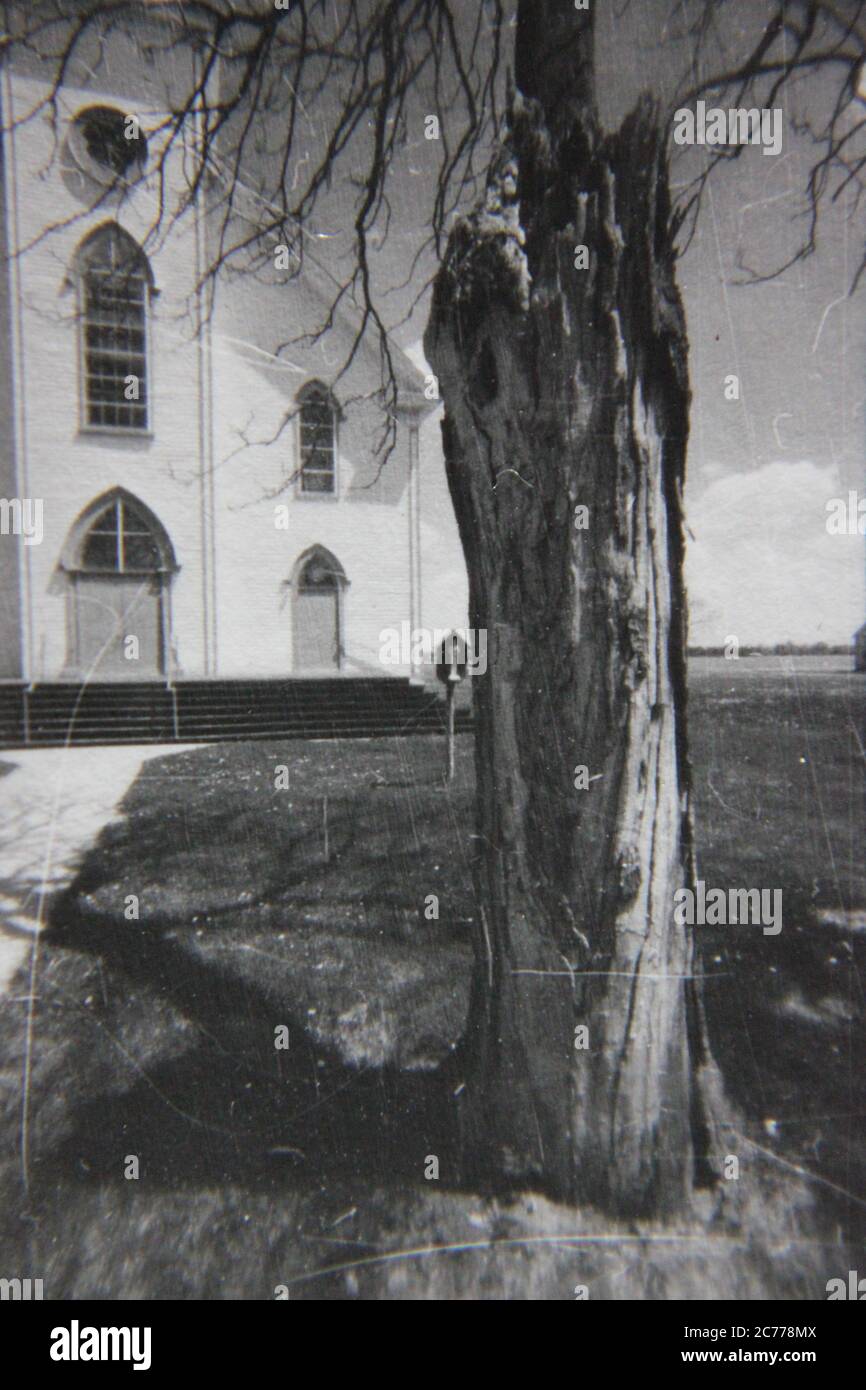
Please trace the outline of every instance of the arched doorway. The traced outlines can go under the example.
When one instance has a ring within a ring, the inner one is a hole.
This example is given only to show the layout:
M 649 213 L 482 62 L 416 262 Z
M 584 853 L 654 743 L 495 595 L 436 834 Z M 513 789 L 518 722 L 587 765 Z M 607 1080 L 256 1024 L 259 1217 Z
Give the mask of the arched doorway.
M 163 527 L 141 502 L 119 489 L 91 505 L 74 526 L 64 567 L 70 579 L 67 669 L 80 677 L 98 680 L 153 680 L 165 676 L 169 640 L 168 581 L 177 568 L 171 544 Z
M 336 671 L 341 669 L 343 662 L 343 593 L 348 583 L 345 574 L 336 558 L 319 545 L 299 558 L 292 581 L 293 595 L 293 632 L 294 640 L 293 669 L 297 672 Z

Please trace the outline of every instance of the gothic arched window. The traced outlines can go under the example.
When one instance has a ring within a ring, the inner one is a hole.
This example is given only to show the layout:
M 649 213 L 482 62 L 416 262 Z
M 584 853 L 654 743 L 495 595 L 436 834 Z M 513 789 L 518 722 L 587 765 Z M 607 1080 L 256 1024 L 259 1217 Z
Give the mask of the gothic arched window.
M 85 426 L 140 431 L 148 429 L 148 409 L 147 316 L 151 282 L 148 261 L 134 240 L 113 223 L 93 234 L 80 250 L 78 261 L 81 283 L 82 356 L 83 368 L 83 418 Z
M 300 471 L 299 485 L 301 493 L 330 494 L 336 493 L 336 428 L 337 414 L 332 397 L 324 386 L 315 383 L 306 388 L 300 399 Z
M 95 517 L 89 526 L 80 544 L 78 567 L 81 572 L 104 574 L 157 574 L 169 568 L 162 541 L 145 515 L 124 497 L 116 496 Z

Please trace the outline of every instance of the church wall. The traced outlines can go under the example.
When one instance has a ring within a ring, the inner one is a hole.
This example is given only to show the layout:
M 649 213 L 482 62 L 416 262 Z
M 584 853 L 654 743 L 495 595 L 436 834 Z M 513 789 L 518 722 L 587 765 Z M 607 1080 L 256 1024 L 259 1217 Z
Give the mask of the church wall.
M 153 163 L 167 87 L 186 79 L 164 52 L 148 65 L 142 45 L 114 34 L 109 63 L 94 52 L 59 94 L 58 139 L 44 113 L 22 124 L 9 138 L 3 191 L 14 258 L 0 293 L 0 354 L 9 362 L 17 351 L 15 378 L 24 408 L 1 410 L 0 467 L 25 469 L 30 496 L 44 500 L 44 539 L 25 553 L 26 592 L 18 595 L 18 538 L 4 538 L 0 551 L 0 677 L 18 674 L 18 628 L 33 635 L 25 676 L 40 681 L 73 676 L 66 661 L 70 586 L 61 562 L 77 519 L 100 495 L 121 487 L 151 509 L 170 537 L 179 569 L 170 584 L 172 647 L 168 673 L 181 678 L 283 676 L 293 673 L 293 579 L 302 556 L 316 545 L 334 555 L 348 582 L 342 593 L 344 669 L 373 674 L 408 674 L 409 666 L 381 666 L 382 632 L 413 617 L 432 627 L 465 624 L 465 575 L 442 467 L 438 412 L 421 422 L 420 537 L 423 570 L 420 598 L 410 562 L 409 418 L 401 412 L 391 456 L 384 462 L 376 450 L 384 423 L 380 406 L 370 399 L 381 381 L 376 347 L 364 348 L 334 390 L 339 407 L 337 496 L 301 495 L 293 477 L 299 464 L 297 392 L 313 379 L 331 385 L 351 346 L 350 321 L 341 319 L 319 344 L 298 340 L 319 323 L 333 287 L 272 272 L 222 277 L 214 312 L 200 333 L 191 313 L 191 290 L 214 247 L 207 215 L 185 216 L 166 236 L 152 237 L 159 193 L 153 180 L 96 208 L 64 146 L 70 120 L 82 108 L 103 103 L 139 115 Z M 146 247 L 158 295 L 151 302 L 149 360 L 150 433 L 145 437 L 81 428 L 78 299 L 73 269 L 77 249 L 91 231 L 111 219 Z M 33 109 L 45 90 L 37 73 L 9 67 L 2 77 L 7 122 Z M 168 206 L 185 188 L 180 147 L 168 160 Z M 404 386 L 417 392 L 420 381 L 395 348 Z M 17 302 L 20 340 L 3 316 Z M 9 434 L 11 418 L 21 418 L 24 432 L 17 442 Z M 8 496 L 17 481 L 11 474 L 0 483 Z M 0 377 L 0 392 L 12 390 L 9 372 Z
M 10 166 L 7 176 L 14 240 L 21 251 L 15 267 L 22 310 L 19 380 L 25 403 L 26 434 L 20 451 L 26 456 L 31 494 L 44 500 L 44 540 L 29 548 L 33 641 L 30 676 L 36 680 L 58 678 L 65 669 L 68 583 L 59 565 L 66 539 L 79 513 L 104 491 L 122 486 L 149 506 L 169 533 L 180 569 L 172 584 L 171 602 L 174 636 L 180 663 L 187 672 L 202 673 L 205 659 L 202 608 L 201 440 L 199 410 L 199 351 L 185 307 L 196 270 L 194 224 L 187 222 L 150 256 L 158 297 L 152 301 L 150 355 L 151 434 L 144 438 L 80 429 L 77 297 L 71 270 L 77 247 L 90 231 L 112 217 L 141 244 L 153 220 L 156 190 L 146 186 L 111 207 L 88 212 L 77 185 L 59 169 L 51 129 L 45 117 L 36 117 L 9 137 Z M 14 72 L 7 76 L 6 99 L 17 115 L 32 108 L 41 90 L 31 78 Z M 59 97 L 65 117 L 91 104 L 119 105 L 111 92 L 64 88 Z M 156 121 L 142 98 L 142 129 Z
M 298 491 L 299 438 L 296 408 L 298 390 L 315 379 L 329 386 L 349 345 L 348 332 L 333 331 L 327 341 L 313 347 L 294 343 L 277 357 L 257 344 L 275 345 L 294 336 L 310 309 L 297 285 L 275 287 L 248 279 L 237 282 L 225 296 L 213 328 L 215 426 L 216 566 L 219 669 L 224 674 L 290 674 L 293 669 L 293 573 L 301 557 L 315 545 L 331 552 L 349 580 L 342 597 L 345 668 L 379 674 L 406 674 L 409 668 L 380 666 L 381 631 L 408 618 L 410 612 L 408 426 L 400 419 L 394 451 L 384 463 L 375 451 L 384 416 L 375 402 L 354 400 L 376 389 L 379 365 L 364 358 L 334 388 L 339 406 L 337 495 L 307 496 Z
M 456 629 L 468 626 L 468 582 L 456 520 L 448 486 L 442 453 L 441 424 L 443 411 L 441 404 L 434 413 L 425 418 L 420 428 L 420 493 L 419 502 L 422 582 L 421 587 L 421 623 L 428 628 Z
M 20 498 L 23 490 L 19 485 L 15 446 L 13 373 L 14 363 L 12 348 L 14 319 L 11 268 L 8 263 L 7 206 L 5 187 L 5 144 L 0 141 L 0 497 L 9 500 Z M 20 574 L 19 567 L 25 551 L 21 538 L 10 532 L 0 536 L 0 680 L 20 679 L 24 666 Z

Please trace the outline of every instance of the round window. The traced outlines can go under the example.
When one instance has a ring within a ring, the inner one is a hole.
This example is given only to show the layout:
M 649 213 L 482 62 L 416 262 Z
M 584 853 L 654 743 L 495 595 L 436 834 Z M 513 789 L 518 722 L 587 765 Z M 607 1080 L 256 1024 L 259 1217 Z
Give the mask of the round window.
M 81 112 L 74 121 L 70 142 L 71 151 L 80 169 L 103 184 L 125 179 L 143 164 L 146 152 L 146 142 L 135 117 L 113 108 L 97 106 Z

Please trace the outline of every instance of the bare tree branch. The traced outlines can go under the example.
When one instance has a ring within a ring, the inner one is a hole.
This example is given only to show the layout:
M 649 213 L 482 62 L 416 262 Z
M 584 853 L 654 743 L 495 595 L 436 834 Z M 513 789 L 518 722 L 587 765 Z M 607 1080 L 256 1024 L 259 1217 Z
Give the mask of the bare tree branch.
M 831 94 L 830 111 L 789 118 L 792 130 L 811 139 L 816 150 L 804 184 L 805 229 L 794 252 L 766 273 L 750 272 L 749 280 L 773 279 L 815 250 L 821 210 L 828 200 L 834 202 L 854 188 L 853 207 L 857 209 L 864 185 L 863 175 L 866 164 L 866 107 L 862 102 L 862 77 L 866 55 L 866 0 L 772 0 L 766 6 L 766 19 L 750 51 L 729 62 L 719 62 L 718 53 L 724 51 L 723 31 L 726 19 L 737 14 L 731 0 L 676 0 L 675 13 L 692 44 L 688 78 L 674 101 L 677 107 L 688 106 L 703 97 L 720 106 L 773 108 L 786 89 L 801 91 L 808 78 L 810 97 L 826 73 L 826 88 Z M 741 157 L 743 145 L 710 149 L 704 169 L 683 189 L 672 213 L 682 252 L 691 242 L 707 184 L 718 164 Z M 852 282 L 855 289 L 866 266 L 866 247 Z
M 191 0 L 183 5 L 139 0 L 46 0 L 34 5 L 5 0 L 2 54 L 35 59 L 48 86 L 32 109 L 11 119 L 11 129 L 48 116 L 54 135 L 54 160 L 60 156 L 64 129 L 60 93 L 84 72 L 99 74 L 106 38 L 151 20 L 144 50 L 158 64 L 182 43 L 194 58 L 190 79 L 181 93 L 166 87 L 165 115 L 146 134 L 156 157 L 132 176 L 120 176 L 101 194 L 95 206 L 113 207 L 117 197 L 145 184 L 156 193 L 146 251 L 161 243 L 177 221 L 203 202 L 208 206 L 211 252 L 195 294 L 212 305 L 220 275 L 235 270 L 255 274 L 271 263 L 278 244 L 290 251 L 290 280 L 302 276 L 307 258 L 315 261 L 334 292 L 311 339 L 329 333 L 341 308 L 351 306 L 355 319 L 354 336 L 337 375 L 343 377 L 367 341 L 378 349 L 385 425 L 379 447 L 389 453 L 395 438 L 398 377 L 375 270 L 375 253 L 387 239 L 401 165 L 411 145 L 424 138 L 417 96 L 421 91 L 438 123 L 438 141 L 425 146 L 439 158 L 429 189 L 428 234 L 414 255 L 413 268 L 427 253 L 440 253 L 449 219 L 475 192 L 497 130 L 503 0 L 483 0 L 469 19 L 454 0 L 347 0 L 336 7 L 327 0 L 296 0 L 287 12 L 264 0 Z M 351 255 L 346 273 L 337 275 L 316 256 L 316 217 L 333 202 L 336 182 L 354 189 Z M 167 185 L 168 162 L 181 149 L 184 155 L 187 187 L 180 201 L 172 202 Z M 39 241 L 59 230 L 53 225 L 40 232 Z M 322 128 L 311 130 L 310 109 Z

